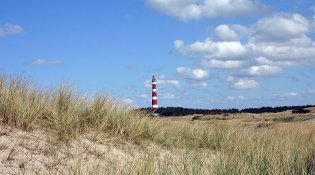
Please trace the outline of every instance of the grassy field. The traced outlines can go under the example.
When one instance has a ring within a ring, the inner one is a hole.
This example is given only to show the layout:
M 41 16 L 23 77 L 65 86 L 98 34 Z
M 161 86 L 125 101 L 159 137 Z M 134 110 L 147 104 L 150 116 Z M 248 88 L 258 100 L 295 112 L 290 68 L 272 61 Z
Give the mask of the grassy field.
M 51 90 L 40 90 L 23 79 L 0 76 L 0 142 L 1 158 L 0 171 L 6 174 L 148 174 L 315 174 L 315 122 L 303 122 L 314 117 L 314 108 L 310 114 L 300 115 L 292 115 L 290 111 L 274 114 L 240 114 L 201 116 L 198 120 L 192 121 L 193 116 L 161 118 L 152 118 L 149 114 L 130 109 L 119 102 L 103 95 L 92 97 L 83 96 L 66 86 Z

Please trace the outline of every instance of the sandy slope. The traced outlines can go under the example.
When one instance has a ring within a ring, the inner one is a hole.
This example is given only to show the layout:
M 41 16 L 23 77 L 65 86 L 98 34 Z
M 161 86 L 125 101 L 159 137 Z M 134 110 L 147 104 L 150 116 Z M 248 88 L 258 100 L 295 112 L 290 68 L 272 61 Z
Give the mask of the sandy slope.
M 125 148 L 118 148 L 112 145 L 103 143 L 96 143 L 92 142 L 88 139 L 84 138 L 74 141 L 69 144 L 56 144 L 55 137 L 45 134 L 43 131 L 37 130 L 31 132 L 27 132 L 16 129 L 6 128 L 1 127 L 0 132 L 0 170 L 1 174 L 45 174 L 53 172 L 59 174 L 68 173 L 64 171 L 74 170 L 79 167 L 81 170 L 88 169 L 96 165 L 100 165 L 104 166 L 109 165 L 114 161 L 119 161 L 121 166 L 131 161 L 136 156 L 134 152 L 130 152 Z

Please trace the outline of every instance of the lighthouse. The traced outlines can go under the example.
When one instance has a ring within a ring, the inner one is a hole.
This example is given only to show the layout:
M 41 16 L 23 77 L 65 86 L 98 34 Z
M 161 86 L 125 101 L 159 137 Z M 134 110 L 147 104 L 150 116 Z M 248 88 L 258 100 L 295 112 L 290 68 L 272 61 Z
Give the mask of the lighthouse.
M 157 92 L 157 81 L 155 75 L 153 75 L 152 78 L 152 107 L 153 111 L 157 110 L 158 108 Z

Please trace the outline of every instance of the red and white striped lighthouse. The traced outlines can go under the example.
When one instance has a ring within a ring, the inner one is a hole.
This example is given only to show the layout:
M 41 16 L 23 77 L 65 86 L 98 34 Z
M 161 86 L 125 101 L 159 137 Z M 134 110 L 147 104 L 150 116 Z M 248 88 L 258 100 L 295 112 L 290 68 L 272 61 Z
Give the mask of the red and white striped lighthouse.
M 155 75 L 153 75 L 152 78 L 152 108 L 154 111 L 158 109 L 158 105 L 157 94 L 157 81 L 155 77 Z

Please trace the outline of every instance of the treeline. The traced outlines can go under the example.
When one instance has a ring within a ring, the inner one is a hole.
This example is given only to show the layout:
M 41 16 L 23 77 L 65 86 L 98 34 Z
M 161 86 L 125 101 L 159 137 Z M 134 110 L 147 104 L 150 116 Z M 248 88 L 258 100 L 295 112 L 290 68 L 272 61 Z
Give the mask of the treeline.
M 315 107 L 315 105 L 305 105 L 303 106 L 291 106 L 271 107 L 250 108 L 241 109 L 241 110 L 233 108 L 231 109 L 195 109 L 191 108 L 175 107 L 163 107 L 159 108 L 154 112 L 162 116 L 182 116 L 196 114 L 210 115 L 211 114 L 225 114 L 246 113 L 252 113 L 256 114 L 268 112 L 274 113 L 281 112 L 289 110 L 293 110 L 293 113 L 305 113 L 310 112 L 304 108 Z M 148 111 L 152 111 L 152 108 L 140 108 L 140 110 Z

